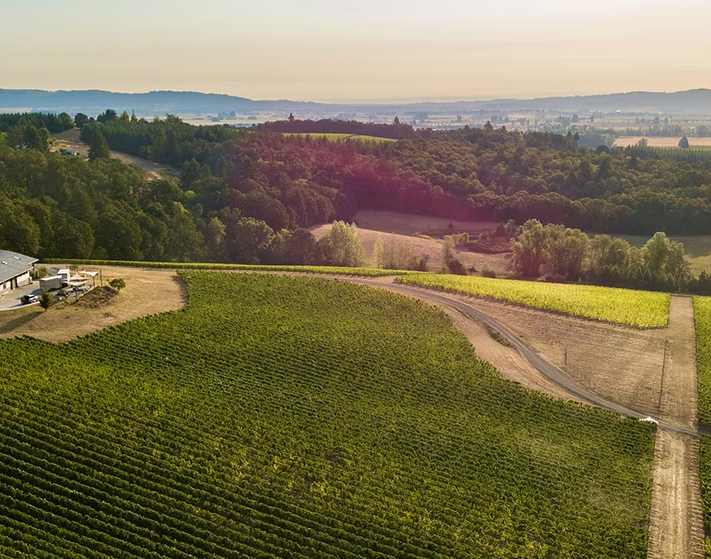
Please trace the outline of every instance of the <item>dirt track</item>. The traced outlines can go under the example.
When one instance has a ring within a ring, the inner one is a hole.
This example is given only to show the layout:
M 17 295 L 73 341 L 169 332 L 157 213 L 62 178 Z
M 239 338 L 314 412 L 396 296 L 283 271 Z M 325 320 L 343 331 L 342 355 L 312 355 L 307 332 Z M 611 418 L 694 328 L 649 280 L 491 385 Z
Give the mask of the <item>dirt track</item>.
M 690 436 L 659 429 L 655 443 L 654 466 L 654 483 L 651 508 L 648 559 L 701 559 L 705 557 L 703 511 L 699 473 L 699 440 Z M 665 357 L 661 383 L 660 416 L 669 421 L 697 428 L 697 379 L 695 359 L 695 336 L 692 301 L 690 297 L 673 296 L 671 301 L 668 328 L 664 329 Z
M 111 157 L 130 165 L 142 168 L 146 171 L 146 176 L 148 180 L 161 179 L 167 176 L 177 175 L 179 171 L 162 164 L 121 152 L 111 151 Z M 80 129 L 73 129 L 51 136 L 55 143 L 51 150 L 56 151 L 63 149 L 70 151 L 74 151 L 84 159 L 88 159 L 89 146 L 80 139 Z
M 652 493 L 649 530 L 648 559 L 700 559 L 704 557 L 704 526 L 699 473 L 699 442 L 694 433 L 697 427 L 697 402 L 693 306 L 689 297 L 672 296 L 668 328 L 645 333 L 537 312 L 524 313 L 523 309 L 466 297 L 437 294 L 428 295 L 390 283 L 385 279 L 355 281 L 369 285 L 377 285 L 434 303 L 452 314 L 448 300 L 459 307 L 486 308 L 487 315 L 502 314 L 512 328 L 523 332 L 546 352 L 562 360 L 561 367 L 577 373 L 581 380 L 604 387 L 609 391 L 630 400 L 636 408 L 616 411 L 635 417 L 635 409 L 655 409 L 661 421 L 655 442 Z M 510 348 L 494 346 L 485 340 L 486 329 L 462 325 L 462 319 L 453 316 L 455 323 L 468 337 L 481 357 L 492 362 L 503 375 L 511 380 L 522 379 L 524 385 L 559 397 L 570 398 L 572 392 L 596 404 L 615 410 L 614 402 L 580 388 L 581 382 L 560 377 L 560 383 L 550 383 L 550 376 L 556 374 L 556 367 L 545 362 L 537 363 L 515 336 L 509 338 L 529 363 L 522 363 L 510 355 Z M 657 371 L 647 371 L 652 384 L 640 385 L 645 367 L 656 364 Z M 572 350 L 566 349 L 561 357 L 555 342 L 561 339 L 568 341 Z M 639 392 L 636 399 L 632 390 L 648 386 L 649 390 Z M 524 319 L 516 321 L 513 316 L 524 314 Z M 531 325 L 548 326 L 540 331 Z M 631 367 L 632 379 L 627 378 Z M 539 374 L 547 368 L 546 376 Z M 572 343 L 577 337 L 578 345 Z

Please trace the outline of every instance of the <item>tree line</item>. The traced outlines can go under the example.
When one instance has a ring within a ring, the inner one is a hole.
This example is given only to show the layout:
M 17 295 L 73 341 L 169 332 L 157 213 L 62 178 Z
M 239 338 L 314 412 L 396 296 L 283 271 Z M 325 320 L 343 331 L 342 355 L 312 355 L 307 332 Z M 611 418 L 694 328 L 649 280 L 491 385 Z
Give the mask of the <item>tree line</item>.
M 711 292 L 711 276 L 703 271 L 697 279 L 691 275 L 682 243 L 670 240 L 664 232 L 657 232 L 639 249 L 623 239 L 600 234 L 591 238 L 582 231 L 554 224 L 543 225 L 537 220 L 529 220 L 521 226 L 512 242 L 514 268 L 518 276 L 529 278 L 545 277 L 549 281 L 583 282 L 590 284 L 648 290 Z
M 523 224 L 531 219 L 596 233 L 652 234 L 660 230 L 670 234 L 711 234 L 711 162 L 692 163 L 663 160 L 635 148 L 587 149 L 579 147 L 577 136 L 538 132 L 524 134 L 489 127 L 441 132 L 413 130 L 415 137 L 387 143 L 337 142 L 306 136 L 289 136 L 265 127 L 241 130 L 226 126 L 190 126 L 174 116 L 149 121 L 109 109 L 95 118 L 79 114 L 73 119 L 91 148 L 89 162 L 48 153 L 42 146 L 18 150 L 10 131 L 19 124 L 38 133 L 49 126 L 69 126 L 66 117 L 34 115 L 0 117 L 7 131 L 0 136 L 0 195 L 3 199 L 0 242 L 21 252 L 46 256 L 165 260 L 261 261 L 301 263 L 302 256 L 286 249 L 288 236 L 317 224 L 340 220 L 349 222 L 359 209 L 381 209 L 458 219 L 486 219 Z M 176 166 L 179 176 L 150 182 L 142 171 L 109 158 L 110 148 Z M 247 229 L 254 236 L 256 249 L 242 250 Z

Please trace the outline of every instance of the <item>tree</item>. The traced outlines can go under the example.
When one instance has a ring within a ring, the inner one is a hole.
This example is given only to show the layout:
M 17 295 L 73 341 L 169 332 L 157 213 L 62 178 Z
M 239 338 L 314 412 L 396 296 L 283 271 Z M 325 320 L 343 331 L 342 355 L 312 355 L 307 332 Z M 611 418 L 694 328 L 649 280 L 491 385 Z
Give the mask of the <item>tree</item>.
M 533 219 L 528 221 L 522 226 L 517 240 L 513 245 L 513 251 L 514 267 L 518 274 L 531 277 L 539 277 L 541 264 L 543 263 L 548 239 L 548 232 L 538 220 Z
M 665 233 L 661 232 L 657 232 L 642 248 L 642 257 L 648 271 L 654 277 L 660 277 L 664 271 L 665 264 L 670 250 L 670 242 Z
M 113 278 L 115 279 L 111 279 L 108 283 L 109 286 L 114 289 L 118 292 L 127 286 L 124 280 L 120 278 Z
M 100 131 L 97 130 L 92 133 L 91 137 L 89 153 L 89 160 L 93 161 L 100 159 L 106 159 L 110 158 L 110 152 L 109 147 L 103 135 Z
M 53 299 L 50 293 L 46 290 L 42 290 L 39 297 L 39 303 L 42 308 L 46 311 L 53 303 Z
M 78 113 L 75 115 L 74 122 L 78 129 L 79 128 L 83 128 L 89 121 L 89 117 L 86 115 L 82 113 Z
M 678 147 L 683 148 L 681 149 L 686 149 L 690 148 L 689 141 L 686 135 L 679 140 Z
M 101 123 L 111 122 L 117 120 L 118 116 L 116 111 L 112 109 L 107 109 L 105 113 L 98 115 L 97 121 Z
M 226 235 L 227 251 L 231 260 L 238 263 L 253 264 L 259 264 L 264 253 L 269 249 L 274 233 L 272 229 L 265 222 L 252 218 L 242 218 L 234 224 L 232 220 L 228 221 L 226 228 Z
M 394 126 L 395 125 L 399 125 L 400 123 L 399 117 L 397 116 L 396 115 L 393 121 Z
M 317 242 L 314 236 L 309 230 L 302 228 L 298 228 L 290 233 L 286 239 L 284 259 L 286 264 L 301 265 L 314 264 L 317 256 Z
M 373 261 L 376 267 L 383 267 L 384 259 L 384 244 L 382 236 L 378 235 L 374 243 L 372 254 Z
M 318 244 L 326 264 L 337 266 L 359 266 L 363 264 L 364 258 L 364 254 L 362 242 L 358 233 L 357 227 L 354 223 L 349 225 L 343 221 L 335 221 L 332 225 L 331 230 L 323 237 L 319 240 Z
M 222 261 L 225 257 L 225 239 L 226 229 L 224 223 L 217 217 L 212 217 L 207 225 L 204 237 L 208 248 L 208 256 L 211 261 Z

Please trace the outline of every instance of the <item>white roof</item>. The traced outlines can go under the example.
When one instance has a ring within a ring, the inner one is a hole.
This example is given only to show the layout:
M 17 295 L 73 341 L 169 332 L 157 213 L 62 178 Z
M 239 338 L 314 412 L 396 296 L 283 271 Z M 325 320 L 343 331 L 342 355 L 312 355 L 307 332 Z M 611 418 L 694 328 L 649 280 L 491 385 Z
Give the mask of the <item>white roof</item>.
M 79 274 L 86 275 L 93 277 L 97 276 L 100 273 L 98 272 L 80 271 Z
M 58 279 L 62 279 L 62 276 L 56 275 L 52 276 L 48 276 L 41 278 L 40 277 L 40 281 L 51 280 Z
M 19 276 L 32 269 L 34 263 L 37 262 L 38 259 L 10 251 L 0 250 L 0 283 Z

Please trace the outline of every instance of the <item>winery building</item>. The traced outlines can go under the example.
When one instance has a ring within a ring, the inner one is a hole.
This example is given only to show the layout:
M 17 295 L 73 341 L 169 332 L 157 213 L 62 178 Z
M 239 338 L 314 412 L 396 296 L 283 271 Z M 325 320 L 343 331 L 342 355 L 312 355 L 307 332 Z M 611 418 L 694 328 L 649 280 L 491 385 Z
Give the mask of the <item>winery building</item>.
M 23 255 L 12 251 L 0 250 L 0 294 L 26 285 L 31 282 L 31 272 L 34 268 L 35 263 L 39 260 L 35 258 Z

